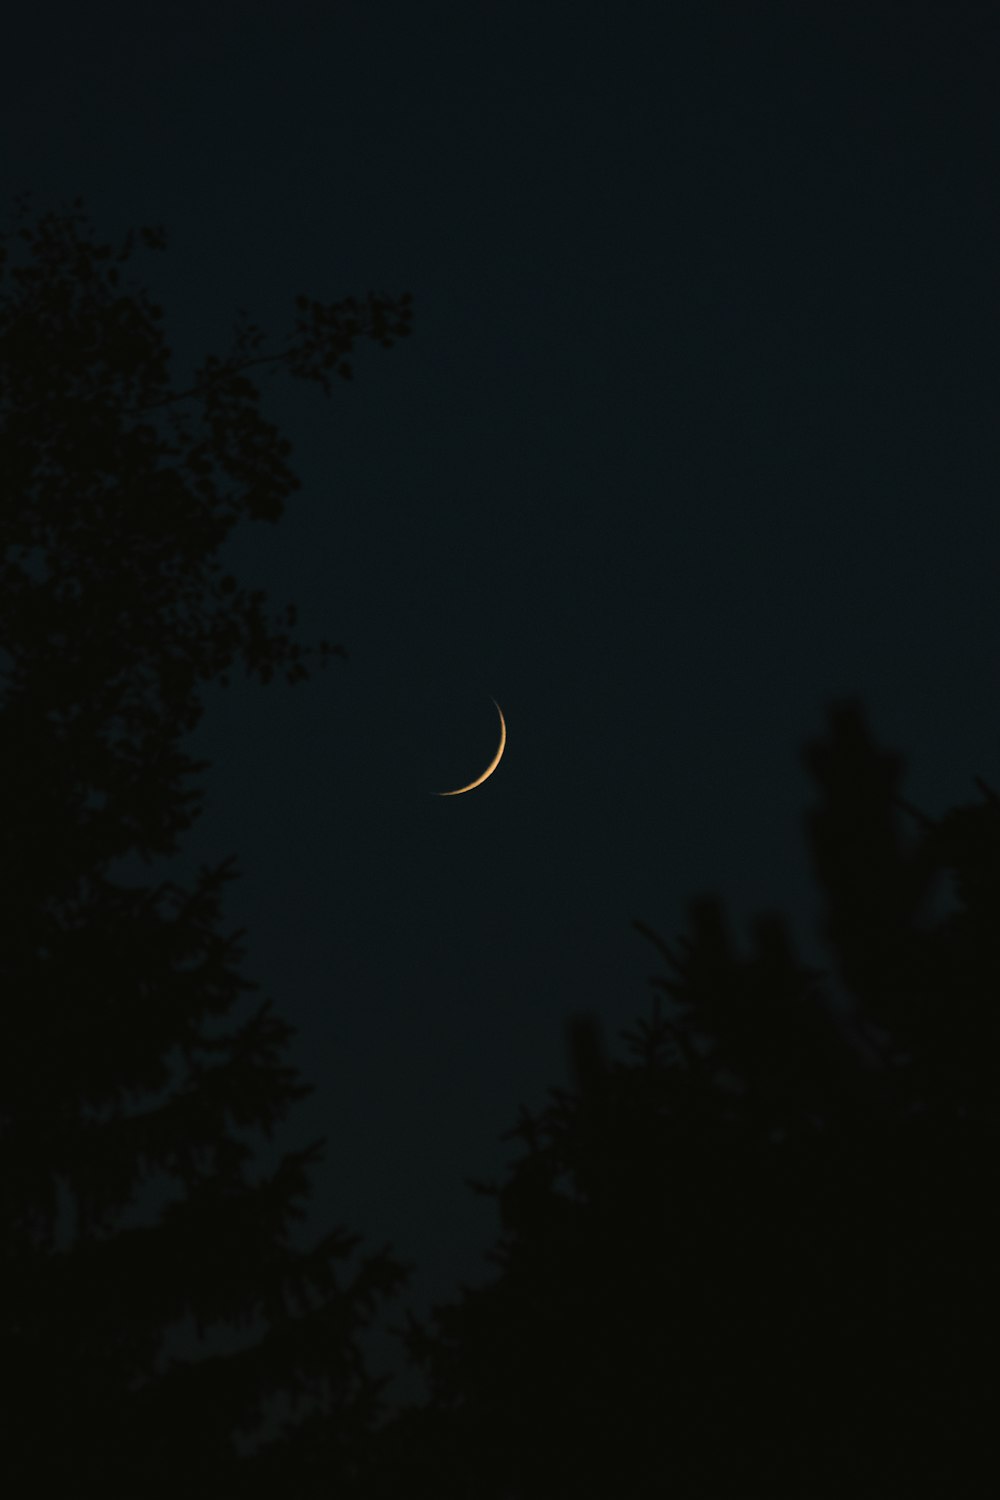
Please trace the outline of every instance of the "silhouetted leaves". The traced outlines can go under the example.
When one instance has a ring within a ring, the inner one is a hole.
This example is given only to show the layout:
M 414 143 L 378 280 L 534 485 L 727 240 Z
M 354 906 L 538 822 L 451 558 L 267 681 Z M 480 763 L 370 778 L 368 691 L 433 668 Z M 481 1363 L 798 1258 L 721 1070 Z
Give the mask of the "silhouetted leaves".
M 135 237 L 116 251 L 97 242 L 80 207 L 23 220 L 3 244 L 0 307 L 0 772 L 4 833 L 0 848 L 0 965 L 6 1021 L 0 1059 L 0 1224 L 5 1434 L 2 1459 L 9 1493 L 258 1494 L 271 1483 L 269 1461 L 240 1458 L 234 1437 L 260 1438 L 262 1418 L 277 1397 L 324 1416 L 322 1450 L 328 1483 L 350 1474 L 377 1407 L 380 1384 L 366 1373 L 356 1339 L 378 1303 L 398 1289 L 406 1272 L 387 1251 L 365 1257 L 351 1280 L 343 1268 L 360 1241 L 338 1229 L 307 1250 L 292 1240 L 320 1146 L 286 1154 L 271 1171 L 254 1173 L 253 1135 L 268 1137 L 306 1090 L 284 1058 L 291 1031 L 265 1002 L 246 1014 L 240 935 L 223 931 L 221 899 L 232 861 L 201 870 L 194 886 L 121 884 L 111 871 L 119 858 L 170 855 L 199 812 L 198 764 L 180 746 L 200 718 L 202 686 L 224 677 L 237 656 L 260 680 L 305 678 L 314 649 L 293 640 L 294 607 L 271 620 L 264 595 L 223 572 L 217 553 L 239 519 L 277 520 L 295 487 L 288 443 L 262 414 L 253 366 L 325 382 L 324 361 L 366 337 L 384 343 L 408 331 L 409 305 L 376 298 L 345 327 L 340 304 L 306 306 L 287 349 L 265 355 L 263 334 L 241 315 L 230 355 L 204 359 L 192 389 L 174 390 L 160 309 L 125 277 Z M 291 1421 L 280 1447 L 286 1477 L 315 1464 L 316 1424 Z M 161 232 L 139 232 L 147 249 L 163 248 Z
M 973 1495 L 991 1459 L 990 1354 L 996 1334 L 996 1103 L 986 1083 L 996 1058 L 1000 910 L 1000 821 L 996 796 L 936 821 L 918 813 L 918 843 L 908 850 L 896 825 L 901 760 L 873 746 L 858 704 L 834 705 L 829 738 L 805 751 L 822 795 L 807 822 L 833 950 L 860 1007 L 854 1017 L 836 1013 L 821 974 L 798 962 L 783 918 L 767 912 L 755 920 L 753 952 L 738 953 L 714 895 L 692 900 L 688 934 L 672 945 L 638 922 L 664 962 L 651 1015 L 625 1034 L 630 1060 L 608 1060 L 594 1018 L 574 1017 L 566 1029 L 573 1086 L 514 1129 L 526 1148 L 502 1185 L 475 1185 L 496 1197 L 502 1226 L 494 1279 L 435 1309 L 429 1328 L 411 1318 L 403 1341 L 430 1378 L 431 1400 L 395 1423 L 392 1439 L 432 1472 L 437 1494 L 507 1497 L 894 1496 L 918 1490 Z M 934 925 L 923 906 L 934 881 L 952 870 L 960 908 Z M 400 1453 L 386 1467 L 385 1494 L 405 1492 Z M 436 1436 L 437 1466 L 421 1444 L 421 1421 Z

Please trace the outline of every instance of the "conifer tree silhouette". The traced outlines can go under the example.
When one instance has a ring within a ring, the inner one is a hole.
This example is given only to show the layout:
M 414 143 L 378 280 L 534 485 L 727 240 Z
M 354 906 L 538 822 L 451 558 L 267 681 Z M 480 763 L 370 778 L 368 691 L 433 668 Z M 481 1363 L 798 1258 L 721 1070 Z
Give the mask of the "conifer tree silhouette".
M 171 855 L 199 812 L 198 770 L 180 743 L 201 717 L 200 691 L 239 659 L 262 682 L 280 671 L 293 683 L 340 648 L 305 648 L 293 639 L 294 607 L 272 620 L 263 597 L 223 572 L 217 550 L 242 517 L 277 521 L 298 482 L 288 463 L 290 446 L 262 414 L 256 377 L 265 367 L 330 387 L 332 375 L 349 376 L 352 345 L 362 338 L 388 345 L 409 331 L 409 297 L 322 304 L 300 297 L 295 332 L 281 350 L 267 352 L 260 330 L 241 320 L 229 355 L 206 358 L 192 387 L 174 389 L 160 311 L 129 276 L 135 236 L 116 250 L 97 241 L 79 199 L 71 209 L 34 216 L 22 202 L 17 227 L 0 242 L 0 851 L 0 972 L 4 1009 L 0 1096 L 0 1275 L 5 1494 L 254 1494 L 268 1488 L 277 1452 L 290 1485 L 322 1451 L 325 1489 L 350 1473 L 378 1405 L 379 1385 L 363 1367 L 356 1335 L 406 1274 L 389 1251 L 366 1255 L 352 1278 L 344 1267 L 359 1238 L 338 1228 L 303 1250 L 290 1237 L 320 1144 L 286 1153 L 272 1172 L 255 1171 L 251 1135 L 267 1137 L 306 1090 L 283 1057 L 290 1030 L 266 1002 L 240 1014 L 252 984 L 239 974 L 240 935 L 223 931 L 220 902 L 233 862 L 202 868 L 195 886 L 121 884 L 111 873 L 116 859 Z M 235 1435 L 253 1438 L 272 1397 L 310 1401 L 326 1420 L 295 1428 L 257 1462 L 239 1456 Z M 177 1355 L 164 1337 L 185 1322 L 218 1339 L 199 1356 Z M 162 231 L 141 231 L 146 248 L 162 248 Z
M 1000 940 L 1000 803 L 981 781 L 985 801 L 932 820 L 898 796 L 902 760 L 875 747 L 856 699 L 832 706 L 828 738 L 803 749 L 821 795 L 806 819 L 832 952 L 859 1010 L 846 1020 L 836 1014 L 824 975 L 797 961 L 784 921 L 772 912 L 757 918 L 751 955 L 737 953 L 716 896 L 692 900 L 688 934 L 672 945 L 638 922 L 668 970 L 655 977 L 653 1013 L 624 1034 L 630 1058 L 608 1061 L 593 1017 L 567 1023 L 572 1080 L 538 1116 L 526 1111 L 513 1132 L 525 1146 L 504 1183 L 471 1184 L 496 1198 L 501 1222 L 494 1277 L 401 1331 L 410 1356 L 428 1373 L 430 1400 L 397 1420 L 379 1495 L 403 1494 L 407 1467 L 421 1466 L 442 1496 L 538 1497 L 893 1497 L 916 1491 L 973 1496 L 992 1467 L 990 1352 L 995 1342 L 997 1110 L 985 1081 L 995 1056 Z M 959 909 L 935 921 L 926 908 L 930 890 L 951 873 Z M 904 812 L 917 827 L 916 844 L 907 848 L 898 825 Z

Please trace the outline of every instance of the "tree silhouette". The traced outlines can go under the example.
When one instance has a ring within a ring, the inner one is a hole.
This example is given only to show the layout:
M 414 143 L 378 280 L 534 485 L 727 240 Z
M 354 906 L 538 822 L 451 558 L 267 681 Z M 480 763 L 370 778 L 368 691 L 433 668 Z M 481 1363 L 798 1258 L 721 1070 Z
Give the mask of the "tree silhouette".
M 203 1494 L 264 1492 L 278 1457 L 304 1496 L 320 1453 L 327 1484 L 351 1473 L 380 1399 L 359 1355 L 357 1333 L 406 1276 L 388 1249 L 365 1257 L 352 1278 L 343 1267 L 359 1239 L 338 1228 L 304 1250 L 290 1236 L 321 1144 L 285 1154 L 272 1171 L 254 1173 L 254 1139 L 269 1135 L 305 1089 L 283 1057 L 291 1029 L 264 1003 L 247 1012 L 239 935 L 222 930 L 221 899 L 233 862 L 202 868 L 195 885 L 121 883 L 114 861 L 171 855 L 200 810 L 195 763 L 180 743 L 201 717 L 201 689 L 239 660 L 262 682 L 280 670 L 294 683 L 340 648 L 305 648 L 292 638 L 294 607 L 272 620 L 263 597 L 223 571 L 217 552 L 242 517 L 277 521 L 298 482 L 289 465 L 290 446 L 261 412 L 257 374 L 282 372 L 329 388 L 362 338 L 388 345 L 409 331 L 409 296 L 323 304 L 303 298 L 287 345 L 268 353 L 261 331 L 242 318 L 229 355 L 206 357 L 190 387 L 173 388 L 161 312 L 127 270 L 137 243 L 161 249 L 162 231 L 144 230 L 115 249 L 96 240 L 79 199 L 70 210 L 31 216 L 27 202 L 0 247 L 0 774 L 4 835 L 0 845 L 0 968 L 5 1006 L 0 1105 L 4 1414 L 3 1464 L 9 1493 Z M 302 1402 L 326 1419 L 294 1425 L 256 1460 L 243 1456 L 236 1437 L 254 1438 L 273 1398 Z M 186 1326 L 214 1339 L 199 1353 L 179 1354 L 175 1334 Z
M 497 1199 L 502 1224 L 494 1279 L 433 1310 L 429 1328 L 410 1316 L 403 1341 L 430 1381 L 430 1401 L 400 1416 L 387 1438 L 380 1494 L 403 1494 L 408 1473 L 425 1472 L 439 1494 L 505 1497 L 694 1496 L 894 1497 L 912 1491 L 977 1495 L 991 1463 L 988 1369 L 995 1336 L 997 1106 L 986 1081 L 996 1055 L 1000 928 L 1000 803 L 981 781 L 985 801 L 931 820 L 898 797 L 902 761 L 874 747 L 857 701 L 834 705 L 828 739 L 803 751 L 821 792 L 806 827 L 826 906 L 825 929 L 857 1013 L 838 1016 L 824 975 L 799 963 L 780 916 L 760 916 L 748 958 L 735 952 L 719 900 L 709 895 L 691 902 L 689 935 L 671 946 L 640 922 L 668 970 L 655 978 L 653 1013 L 627 1033 L 629 1060 L 608 1060 L 593 1016 L 571 1017 L 567 1034 L 572 1081 L 538 1116 L 526 1111 L 512 1133 L 525 1144 L 505 1183 L 472 1183 Z M 959 907 L 935 921 L 926 905 L 936 882 L 952 877 Z M 909 848 L 897 825 L 904 809 L 918 828 Z

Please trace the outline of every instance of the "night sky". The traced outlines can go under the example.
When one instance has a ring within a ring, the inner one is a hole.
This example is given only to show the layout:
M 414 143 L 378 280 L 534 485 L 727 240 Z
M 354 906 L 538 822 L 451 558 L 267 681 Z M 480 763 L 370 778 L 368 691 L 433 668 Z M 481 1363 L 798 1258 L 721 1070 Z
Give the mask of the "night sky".
M 226 914 L 247 932 L 246 971 L 297 1029 L 294 1058 L 316 1090 L 289 1124 L 285 1145 L 328 1136 L 309 1227 L 344 1223 L 416 1264 L 410 1301 L 418 1310 L 487 1275 L 496 1211 L 462 1180 L 499 1174 L 516 1149 L 500 1135 L 567 1078 L 561 1026 L 570 1010 L 596 1009 L 611 1039 L 644 1012 L 657 957 L 629 925 L 638 916 L 673 940 L 696 892 L 719 891 L 743 944 L 755 911 L 783 908 L 806 960 L 827 964 L 800 824 L 812 790 L 798 757 L 838 696 L 859 694 L 878 742 L 906 754 L 906 795 L 933 815 L 972 796 L 975 773 L 999 784 L 997 563 L 1000 556 L 998 15 L 994 4 L 787 0 L 783 3 L 575 4 L 355 0 L 64 5 L 38 0 L 7 20 L 0 92 L 0 210 L 25 188 L 46 208 L 82 194 L 99 236 L 116 242 L 130 225 L 163 223 L 170 247 L 132 266 L 164 306 L 179 379 L 205 351 L 223 352 L 240 306 L 278 340 L 293 321 L 293 298 L 412 292 L 415 332 L 389 352 L 366 346 L 330 401 L 301 383 L 265 383 L 268 411 L 292 440 L 302 487 L 279 525 L 246 529 L 228 550 L 232 570 L 300 609 L 300 636 L 341 642 L 349 655 L 303 685 L 213 689 L 191 751 L 210 760 L 205 814 L 176 869 L 238 856 Z M 507 754 L 489 782 L 461 799 L 431 795 L 476 777 L 497 747 L 496 698 L 507 719 Z

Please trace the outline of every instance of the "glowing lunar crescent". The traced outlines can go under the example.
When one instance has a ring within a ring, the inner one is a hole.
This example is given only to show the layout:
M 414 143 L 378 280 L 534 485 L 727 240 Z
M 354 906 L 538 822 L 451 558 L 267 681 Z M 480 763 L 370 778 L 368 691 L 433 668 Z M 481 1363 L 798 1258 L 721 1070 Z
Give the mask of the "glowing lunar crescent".
M 503 755 L 506 741 L 506 729 L 503 715 L 496 700 L 492 700 L 497 708 L 500 719 L 500 725 L 501 729 L 499 745 L 494 757 L 486 769 L 474 781 L 463 787 L 450 791 L 434 794 L 440 796 L 452 796 L 462 794 L 479 786 L 491 776 L 497 767 Z

